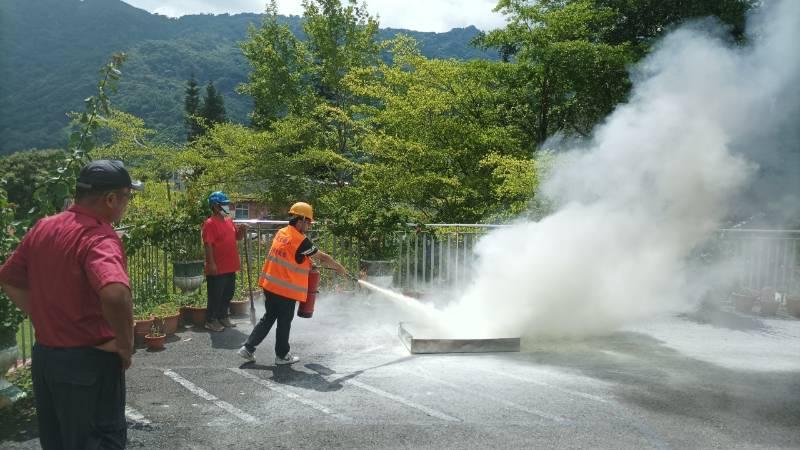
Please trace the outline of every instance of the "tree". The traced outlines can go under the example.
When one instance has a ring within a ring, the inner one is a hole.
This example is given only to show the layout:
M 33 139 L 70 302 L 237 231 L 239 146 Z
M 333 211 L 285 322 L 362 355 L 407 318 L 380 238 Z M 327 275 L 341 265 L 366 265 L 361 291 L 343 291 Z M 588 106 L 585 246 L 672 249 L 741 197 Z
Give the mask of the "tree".
M 222 123 L 226 121 L 226 113 L 224 103 L 224 99 L 214 86 L 212 81 L 209 81 L 206 87 L 205 93 L 200 111 L 200 115 L 204 121 L 204 126 L 209 127 L 218 123 Z
M 731 26 L 732 36 L 742 37 L 746 11 L 757 2 L 753 0 L 700 0 L 689 2 L 678 0 L 541 0 L 534 2 L 519 0 L 499 0 L 495 9 L 509 17 L 507 26 L 484 35 L 476 40 L 479 46 L 497 49 L 505 62 L 516 66 L 516 73 L 508 81 L 509 88 L 517 91 L 517 104 L 510 105 L 517 113 L 517 122 L 527 133 L 534 150 L 555 133 L 587 136 L 596 123 L 611 112 L 616 105 L 625 100 L 631 85 L 626 68 L 645 55 L 655 40 L 667 30 L 692 18 L 715 15 Z
M 402 36 L 389 44 L 393 63 L 351 71 L 344 80 L 347 89 L 362 102 L 352 107 L 352 115 L 358 118 L 358 153 L 354 156 L 359 164 L 352 182 L 321 198 L 327 217 L 331 217 L 336 232 L 353 237 L 372 252 L 369 257 L 379 257 L 386 235 L 409 222 L 479 222 L 487 218 L 507 217 L 509 211 L 520 211 L 532 195 L 535 182 L 533 164 L 523 142 L 524 135 L 521 129 L 509 121 L 505 105 L 509 100 L 502 81 L 508 77 L 509 65 L 485 61 L 430 60 L 420 55 L 413 40 Z
M 595 123 L 608 114 L 626 96 L 630 86 L 626 68 L 634 59 L 628 43 L 610 44 L 603 40 L 614 27 L 617 19 L 614 9 L 596 5 L 593 0 L 544 0 L 533 3 L 503 0 L 496 7 L 510 17 L 506 28 L 490 32 L 480 41 L 481 45 L 498 48 L 506 53 L 503 57 L 516 65 L 513 76 L 508 80 L 511 87 L 518 93 L 515 107 L 519 124 L 527 133 L 534 149 L 559 130 L 568 134 L 588 135 Z
M 379 26 L 378 21 L 369 15 L 364 4 L 359 6 L 355 0 L 346 0 L 347 6 L 343 6 L 341 0 L 303 0 L 304 12 L 304 30 L 307 36 L 307 45 L 313 61 L 313 80 L 315 93 L 328 102 L 336 106 L 344 106 L 347 96 L 347 91 L 342 84 L 342 80 L 351 69 L 375 65 L 379 58 L 379 49 L 376 39 Z
M 278 23 L 276 0 L 272 0 L 266 10 L 261 28 L 257 30 L 251 26 L 248 30 L 249 39 L 240 46 L 253 69 L 249 76 L 249 82 L 238 86 L 238 92 L 254 97 L 254 108 L 251 117 L 253 125 L 260 129 L 266 129 L 276 120 L 291 113 L 303 114 L 311 103 L 310 62 L 306 48 L 285 25 Z
M 7 191 L 7 200 L 13 208 L 17 219 L 22 219 L 26 217 L 31 209 L 36 206 L 33 195 L 38 186 L 43 185 L 62 164 L 65 156 L 64 152 L 60 150 L 34 150 L 30 151 L 19 152 L 0 158 L 0 180 L 4 183 L 0 186 Z M 53 210 L 57 210 L 64 205 L 55 201 L 50 206 Z
M 186 83 L 184 104 L 185 118 L 185 124 L 187 131 L 187 141 L 191 143 L 195 141 L 197 137 L 201 135 L 203 131 L 202 127 L 197 118 L 199 113 L 200 103 L 199 87 L 193 73 L 191 77 Z
M 268 5 L 262 27 L 258 30 L 250 29 L 248 34 L 251 39 L 241 46 L 253 69 L 248 82 L 238 87 L 239 91 L 254 97 L 253 124 L 260 129 L 266 129 L 277 120 L 292 115 L 307 115 L 323 104 L 336 108 L 346 108 L 351 99 L 342 81 L 349 71 L 358 68 L 371 66 L 379 60 L 379 50 L 377 42 L 378 22 L 367 13 L 364 6 L 358 6 L 354 0 L 346 0 L 347 6 L 343 6 L 341 0 L 304 0 L 303 30 L 306 36 L 306 42 L 298 40 L 287 27 L 278 22 L 277 10 L 274 0 Z M 340 130 L 344 138 L 348 130 Z

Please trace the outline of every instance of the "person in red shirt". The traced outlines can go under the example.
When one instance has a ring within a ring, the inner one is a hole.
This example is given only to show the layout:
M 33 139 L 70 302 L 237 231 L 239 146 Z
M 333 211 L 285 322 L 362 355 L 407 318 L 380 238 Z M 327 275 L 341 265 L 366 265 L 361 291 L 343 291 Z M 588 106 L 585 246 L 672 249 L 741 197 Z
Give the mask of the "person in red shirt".
M 237 244 L 237 240 L 243 239 L 246 229 L 245 225 L 235 226 L 229 215 L 228 206 L 230 202 L 223 192 L 216 191 L 209 196 L 209 204 L 212 210 L 212 215 L 204 223 L 202 227 L 202 236 L 205 252 L 205 270 L 207 285 L 207 307 L 205 328 L 215 332 L 222 331 L 227 327 L 235 327 L 228 317 L 230 302 L 234 294 L 236 282 L 236 274 L 240 269 L 240 260 Z
M 78 177 L 75 204 L 62 213 L 41 219 L 28 231 L 15 251 L 0 269 L 0 287 L 22 311 L 29 315 L 35 329 L 36 341 L 32 353 L 32 376 L 42 449 L 125 448 L 127 428 L 125 416 L 125 371 L 131 365 L 133 312 L 126 258 L 122 243 L 112 226 L 122 218 L 134 191 L 142 188 L 141 183 L 133 182 L 120 161 L 96 160 L 83 167 Z

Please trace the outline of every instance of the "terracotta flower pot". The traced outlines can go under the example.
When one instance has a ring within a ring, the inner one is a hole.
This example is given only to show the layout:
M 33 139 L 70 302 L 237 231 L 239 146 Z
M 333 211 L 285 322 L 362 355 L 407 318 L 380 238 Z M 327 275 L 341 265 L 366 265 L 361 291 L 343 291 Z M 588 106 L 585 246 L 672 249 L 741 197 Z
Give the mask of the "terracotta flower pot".
M 740 312 L 747 313 L 751 313 L 755 304 L 756 299 L 754 295 L 747 293 L 735 292 L 731 293 L 731 297 L 734 303 L 735 309 Z
M 144 341 L 144 336 L 148 334 L 150 331 L 151 326 L 155 318 L 151 318 L 142 320 L 136 320 L 134 323 L 134 341 L 136 345 L 141 345 Z
M 767 316 L 767 315 L 771 316 L 776 314 L 780 304 L 776 301 L 772 300 L 762 300 L 760 303 L 760 314 Z
M 189 322 L 197 326 L 203 326 L 206 320 L 206 307 L 202 307 L 186 306 L 185 309 Z
M 800 318 L 800 296 L 786 296 L 786 308 L 788 313 L 795 317 Z
M 181 315 L 182 314 L 178 313 L 174 315 L 162 317 L 163 324 L 164 328 L 164 333 L 168 336 L 174 335 L 177 330 L 178 322 Z
M 240 316 L 247 315 L 249 311 L 249 300 L 243 300 L 239 301 L 231 301 L 229 311 L 230 309 L 230 314 L 236 316 Z
M 153 336 L 149 335 L 145 335 L 144 338 L 146 345 L 149 350 L 160 350 L 164 349 L 164 344 L 166 337 L 166 335 Z

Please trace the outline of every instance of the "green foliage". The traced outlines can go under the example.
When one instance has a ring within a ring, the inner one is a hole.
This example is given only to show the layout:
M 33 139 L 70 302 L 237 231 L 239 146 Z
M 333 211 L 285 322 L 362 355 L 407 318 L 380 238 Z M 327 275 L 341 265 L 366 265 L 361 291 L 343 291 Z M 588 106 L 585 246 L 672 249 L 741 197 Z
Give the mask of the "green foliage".
M 98 132 L 108 120 L 111 113 L 110 101 L 107 92 L 115 90 L 117 82 L 121 75 L 120 69 L 126 57 L 125 54 L 113 54 L 109 62 L 100 71 L 101 77 L 97 84 L 97 95 L 84 99 L 85 112 L 74 115 L 74 124 L 76 129 L 70 134 L 68 145 L 68 151 L 55 174 L 35 190 L 34 197 L 36 205 L 33 217 L 39 217 L 59 211 L 54 205 L 64 204 L 67 199 L 73 196 L 77 177 L 81 169 L 89 160 L 89 152 L 96 146 L 96 136 Z
M 378 21 L 367 13 L 365 4 L 359 6 L 355 0 L 340 0 L 303 0 L 304 12 L 304 21 L 303 28 L 307 37 L 307 47 L 313 61 L 312 81 L 316 95 L 337 106 L 343 106 L 348 92 L 341 83 L 349 71 L 358 68 L 371 66 L 378 61 L 379 51 L 377 41 Z
M 499 0 L 496 9 L 508 16 L 507 26 L 479 37 L 476 41 L 481 47 L 498 49 L 504 61 L 513 63 L 518 73 L 507 82 L 508 90 L 516 93 L 514 122 L 525 131 L 534 149 L 555 133 L 588 136 L 595 124 L 627 97 L 631 85 L 627 71 L 628 67 L 646 54 L 653 42 L 667 30 L 691 18 L 716 15 L 732 26 L 732 34 L 741 37 L 746 11 L 757 2 L 750 0 L 701 0 L 694 2 L 650 0 L 544 0 L 533 2 Z
M 66 112 L 81 109 L 80 100 L 92 94 L 91 86 L 95 83 L 94 70 L 114 51 L 125 51 L 129 56 L 126 66 L 126 76 L 113 100 L 117 108 L 142 118 L 149 128 L 158 130 L 160 141 L 183 142 L 186 136 L 183 107 L 185 82 L 194 73 L 200 80 L 213 80 L 216 88 L 225 98 L 226 111 L 231 122 L 249 123 L 248 117 L 253 107 L 251 98 L 235 94 L 235 86 L 248 80 L 249 66 L 238 44 L 247 39 L 247 29 L 252 24 L 260 24 L 263 16 L 256 14 L 191 15 L 175 19 L 148 13 L 120 1 L 37 0 L 0 2 L 0 15 L 7 26 L 0 26 L 3 42 L 14 43 L 3 47 L 3 62 L 0 66 L 0 79 L 4 80 L 0 94 L 0 153 L 37 148 L 55 148 L 61 146 L 65 138 Z M 479 32 L 473 27 L 442 33 L 406 31 L 420 41 L 423 53 L 429 57 L 492 58 L 494 53 L 471 47 L 468 42 Z M 278 20 L 300 39 L 304 39 L 301 18 L 280 16 Z M 379 31 L 380 39 L 389 39 L 402 30 Z
M 153 308 L 152 312 L 155 316 L 160 317 L 167 317 L 176 315 L 179 311 L 179 305 L 175 299 L 171 299 L 170 302 L 160 304 Z
M 164 325 L 162 319 L 156 316 L 151 325 L 147 336 L 152 337 L 159 337 L 165 335 L 164 329 Z
M 290 113 L 303 114 L 311 100 L 310 79 L 310 62 L 307 48 L 290 30 L 288 26 L 280 22 L 275 1 L 273 0 L 268 5 L 260 30 L 252 26 L 248 30 L 248 40 L 242 44 L 242 51 L 252 67 L 248 83 L 242 84 L 238 91 L 254 98 L 254 110 L 252 114 L 252 124 L 264 130 L 277 119 L 285 116 Z
M 30 365 L 19 367 L 9 372 L 6 376 L 7 381 L 21 389 L 26 395 L 11 406 L 0 410 L 0 442 L 14 441 L 21 442 L 33 440 L 39 435 L 36 417 L 36 410 L 31 371 Z
M 172 255 L 173 260 L 179 261 L 204 259 L 204 252 L 200 238 L 200 227 L 210 211 L 207 201 L 207 194 L 200 195 L 191 192 L 177 198 L 170 208 L 164 208 L 163 204 L 153 210 L 144 205 L 128 214 L 126 221 L 126 233 L 123 239 L 128 255 L 135 255 L 137 251 L 149 245 L 154 245 L 160 249 Z
M 185 123 L 187 131 L 187 141 L 191 143 L 195 141 L 202 133 L 202 128 L 198 121 L 197 117 L 199 112 L 200 102 L 199 87 L 193 73 L 191 77 L 186 84 L 184 105 L 185 117 Z
M 33 195 L 37 186 L 43 185 L 62 164 L 65 155 L 63 151 L 57 150 L 35 150 L 24 152 L 19 152 L 0 158 L 0 179 L 4 180 L 4 186 L 8 195 L 8 200 L 14 208 L 17 220 L 27 218 L 30 211 L 35 205 Z M 53 203 L 51 208 L 59 208 L 64 205 Z
M 199 112 L 204 121 L 204 125 L 209 126 L 226 121 L 226 114 L 223 96 L 219 93 L 217 91 L 212 81 L 209 81 L 206 87 L 202 105 Z
M 20 238 L 24 233 L 24 229 L 14 216 L 14 209 L 8 200 L 6 191 L 0 186 L 0 264 L 4 263 L 18 245 Z M 25 316 L 23 312 L 17 308 L 4 292 L 0 291 L 0 349 L 9 344 L 13 344 L 16 338 L 16 334 L 19 324 L 24 320 Z

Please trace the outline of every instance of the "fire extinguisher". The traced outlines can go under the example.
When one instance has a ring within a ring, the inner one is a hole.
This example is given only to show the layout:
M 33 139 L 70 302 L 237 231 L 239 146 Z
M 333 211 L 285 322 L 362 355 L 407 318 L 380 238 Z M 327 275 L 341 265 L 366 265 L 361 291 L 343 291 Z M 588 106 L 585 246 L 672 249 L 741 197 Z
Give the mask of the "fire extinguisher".
M 320 272 L 313 266 L 309 274 L 307 296 L 305 302 L 301 302 L 297 311 L 297 316 L 304 318 L 311 318 L 314 311 L 314 307 L 320 279 Z

